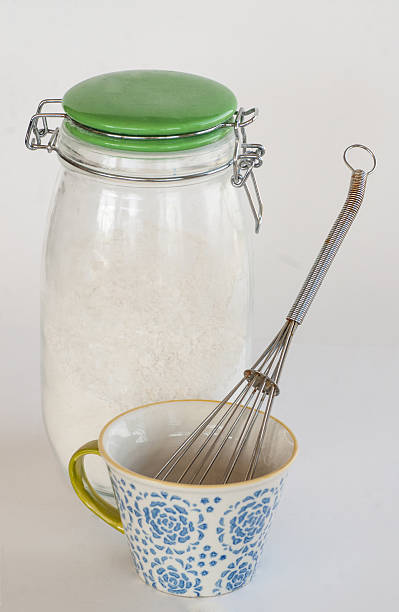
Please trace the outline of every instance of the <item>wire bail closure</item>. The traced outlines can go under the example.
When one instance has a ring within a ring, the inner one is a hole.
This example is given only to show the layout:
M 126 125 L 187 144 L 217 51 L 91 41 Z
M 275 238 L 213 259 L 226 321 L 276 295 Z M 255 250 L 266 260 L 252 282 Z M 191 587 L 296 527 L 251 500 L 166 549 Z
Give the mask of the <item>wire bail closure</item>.
M 255 222 L 255 233 L 259 233 L 263 215 L 263 204 L 254 173 L 254 169 L 260 167 L 263 162 L 262 158 L 265 153 L 265 148 L 259 144 L 248 144 L 246 134 L 245 127 L 250 124 L 256 119 L 258 112 L 258 108 L 252 108 L 246 111 L 242 107 L 237 112 L 234 124 L 235 144 L 233 159 L 233 175 L 231 181 L 234 187 L 244 187 L 251 209 Z M 256 208 L 250 191 L 247 182 L 250 177 L 256 200 L 257 208 Z
M 62 118 L 64 119 L 68 116 L 64 113 L 56 113 L 42 112 L 43 107 L 48 104 L 62 104 L 62 99 L 44 99 L 39 104 L 35 115 L 33 115 L 29 123 L 25 138 L 25 145 L 30 150 L 34 150 L 45 149 L 50 153 L 57 150 L 56 147 L 59 131 L 58 127 L 54 129 L 49 128 L 47 118 Z M 42 142 L 49 134 L 50 136 L 47 142 Z
M 262 158 L 266 150 L 261 144 L 248 144 L 245 128 L 255 121 L 258 115 L 258 108 L 245 109 L 241 108 L 235 113 L 231 122 L 225 122 L 206 130 L 193 133 L 163 136 L 132 136 L 100 132 L 114 139 L 143 140 L 164 140 L 190 137 L 223 128 L 230 127 L 234 129 L 235 140 L 233 157 L 231 161 L 217 168 L 190 175 L 167 177 L 129 177 L 115 174 L 107 173 L 87 167 L 67 158 L 58 151 L 57 146 L 59 127 L 53 129 L 48 126 L 48 119 L 53 118 L 67 119 L 87 131 L 100 133 L 99 131 L 89 127 L 80 125 L 63 112 L 43 112 L 43 108 L 47 105 L 54 104 L 62 105 L 62 99 L 51 99 L 43 99 L 38 105 L 36 113 L 31 117 L 25 137 L 25 145 L 30 150 L 45 150 L 49 153 L 56 151 L 59 156 L 67 162 L 85 171 L 110 178 L 133 181 L 165 182 L 196 178 L 209 175 L 224 170 L 232 164 L 233 174 L 231 181 L 232 185 L 237 188 L 244 187 L 255 222 L 255 233 L 259 233 L 263 214 L 263 204 L 253 170 L 260 167 L 263 162 Z M 253 187 L 251 191 L 248 185 L 249 178 Z

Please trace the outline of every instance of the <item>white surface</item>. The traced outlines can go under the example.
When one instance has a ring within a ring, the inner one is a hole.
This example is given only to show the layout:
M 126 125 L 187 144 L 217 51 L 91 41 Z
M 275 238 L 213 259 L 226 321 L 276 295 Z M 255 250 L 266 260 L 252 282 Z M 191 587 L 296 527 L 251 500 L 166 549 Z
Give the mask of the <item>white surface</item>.
M 127 545 L 123 537 L 89 512 L 74 495 L 53 458 L 40 424 L 38 403 L 27 396 L 23 403 L 30 413 L 21 434 L 17 436 L 23 404 L 16 405 L 14 417 L 9 421 L 7 438 L 2 440 L 2 453 L 12 461 L 0 463 L 0 477 L 5 495 L 2 505 L 2 599 L 5 612 L 40 611 L 52 610 L 56 603 L 58 612 L 149 610 L 212 612 L 220 611 L 239 612 L 244 608 L 256 612 L 268 609 L 279 612 L 293 609 L 314 612 L 397 610 L 399 599 L 397 576 L 397 544 L 398 472 L 396 444 L 399 423 L 387 399 L 381 401 L 381 393 L 368 385 L 378 371 L 378 365 L 384 358 L 388 363 L 385 394 L 394 398 L 393 378 L 398 366 L 393 350 L 386 349 L 314 348 L 293 347 L 285 379 L 285 393 L 276 412 L 291 424 L 299 439 L 299 455 L 291 469 L 263 559 L 251 585 L 234 593 L 216 599 L 190 600 L 158 594 L 139 580 L 131 566 Z M 310 367 L 315 367 L 322 357 L 326 368 L 311 385 L 307 378 Z M 296 396 L 303 398 L 307 390 L 309 399 L 296 402 Z
M 242 15 L 241 3 L 222 1 L 148 3 L 128 2 L 46 2 L 1 2 L 3 71 L 1 140 L 2 196 L 0 233 L 1 353 L 1 545 L 1 602 L 6 612 L 83 611 L 127 610 L 250 611 L 393 611 L 398 609 L 398 410 L 396 378 L 398 369 L 397 282 L 399 208 L 397 202 L 398 121 L 397 38 L 398 6 L 393 0 L 311 1 L 283 3 L 251 2 Z M 282 382 L 283 392 L 273 411 L 290 425 L 299 438 L 300 452 L 287 484 L 265 556 L 251 587 L 217 600 L 191 601 L 156 594 L 137 579 L 129 565 L 127 546 L 121 537 L 86 511 L 68 487 L 43 434 L 39 405 L 38 309 L 40 253 L 47 207 L 57 167 L 57 157 L 23 151 L 24 129 L 38 101 L 47 96 L 59 96 L 75 82 L 97 73 L 135 67 L 154 67 L 184 70 L 212 77 L 232 86 L 243 106 L 258 105 L 263 112 L 248 136 L 267 145 L 268 155 L 258 175 L 267 210 L 262 236 L 256 237 L 257 271 L 256 319 L 257 349 L 276 331 L 346 194 L 349 175 L 339 156 L 347 144 L 360 141 L 375 149 L 379 164 L 369 183 L 365 204 L 308 318 L 295 339 Z

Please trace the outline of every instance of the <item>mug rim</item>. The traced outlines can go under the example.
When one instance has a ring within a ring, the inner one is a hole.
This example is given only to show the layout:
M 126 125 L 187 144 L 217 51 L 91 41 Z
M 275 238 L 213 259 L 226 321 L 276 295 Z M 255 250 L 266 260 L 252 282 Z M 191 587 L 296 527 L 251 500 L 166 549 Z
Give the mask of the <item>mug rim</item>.
M 134 411 L 151 406 L 181 402 L 204 402 L 218 404 L 219 400 L 191 399 L 181 399 L 179 400 L 165 400 L 157 402 L 152 402 L 134 407 L 115 416 L 103 426 L 98 439 L 98 446 L 100 454 L 106 462 L 118 470 L 145 481 L 154 484 L 184 489 L 204 489 L 208 488 L 213 489 L 222 488 L 231 488 L 256 483 L 267 480 L 286 470 L 296 457 L 298 449 L 298 443 L 296 437 L 290 428 L 279 419 L 271 415 L 269 417 L 278 423 L 286 430 L 293 442 L 293 449 L 290 458 L 282 466 L 275 470 L 264 475 L 248 480 L 231 483 L 209 484 L 190 484 L 166 481 L 143 475 L 127 468 L 113 459 L 107 452 L 104 447 L 103 439 L 107 429 L 117 420 Z M 232 404 L 228 401 L 227 404 Z

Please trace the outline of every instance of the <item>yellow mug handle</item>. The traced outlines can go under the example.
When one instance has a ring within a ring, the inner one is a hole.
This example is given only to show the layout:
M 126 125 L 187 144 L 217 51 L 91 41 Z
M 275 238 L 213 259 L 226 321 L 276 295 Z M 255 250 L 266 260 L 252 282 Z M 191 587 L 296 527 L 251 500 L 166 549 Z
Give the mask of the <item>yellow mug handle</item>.
M 94 489 L 88 480 L 84 467 L 84 457 L 88 454 L 96 454 L 100 456 L 97 439 L 87 443 L 77 450 L 72 456 L 69 463 L 69 474 L 72 485 L 78 497 L 91 511 L 120 532 L 124 533 L 122 522 L 118 509 L 105 501 Z

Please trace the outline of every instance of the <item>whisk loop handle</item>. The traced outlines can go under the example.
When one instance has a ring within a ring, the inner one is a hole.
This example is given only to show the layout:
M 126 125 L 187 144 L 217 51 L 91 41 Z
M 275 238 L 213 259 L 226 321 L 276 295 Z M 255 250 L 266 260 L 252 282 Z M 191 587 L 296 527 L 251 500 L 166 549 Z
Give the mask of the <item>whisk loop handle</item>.
M 298 295 L 287 316 L 287 319 L 296 322 L 298 325 L 302 323 L 317 292 L 334 258 L 357 214 L 362 203 L 364 197 L 367 179 L 368 175 L 374 170 L 376 163 L 375 157 L 371 150 L 363 145 L 356 144 L 347 148 L 344 153 L 344 160 L 348 167 L 352 169 L 352 173 L 348 195 L 344 205 L 329 233 Z M 347 152 L 353 148 L 362 148 L 369 152 L 373 160 L 373 167 L 368 171 L 358 169 L 354 170 L 347 160 Z

